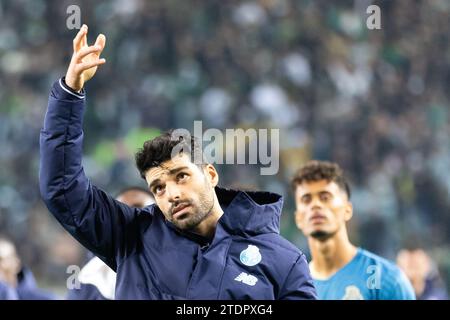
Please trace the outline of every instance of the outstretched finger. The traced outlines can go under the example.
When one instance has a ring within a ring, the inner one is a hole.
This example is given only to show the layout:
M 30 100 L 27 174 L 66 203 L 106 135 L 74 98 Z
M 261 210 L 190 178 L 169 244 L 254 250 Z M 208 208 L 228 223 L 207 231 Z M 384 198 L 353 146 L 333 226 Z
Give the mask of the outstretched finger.
M 97 55 L 98 57 L 99 55 L 100 54 L 96 52 L 100 52 L 102 47 L 98 46 L 93 45 L 95 46 L 85 47 L 81 48 L 79 52 L 76 54 L 76 58 L 77 62 L 81 62 L 83 58 L 92 53 L 96 53 Z
M 103 34 L 99 34 L 95 42 L 95 46 L 99 46 L 101 48 L 99 52 L 96 53 L 97 56 L 99 56 L 103 50 L 105 46 L 106 42 L 106 38 Z
M 82 37 L 81 40 L 81 44 L 80 48 L 86 47 L 87 45 L 87 29 L 86 31 Z
M 83 24 L 73 41 L 73 48 L 74 52 L 78 52 L 82 46 L 82 40 L 85 36 L 86 37 L 88 27 L 86 26 L 88 25 Z
M 88 69 L 104 64 L 106 61 L 104 58 L 93 61 L 85 62 L 77 65 L 77 72 L 80 73 Z

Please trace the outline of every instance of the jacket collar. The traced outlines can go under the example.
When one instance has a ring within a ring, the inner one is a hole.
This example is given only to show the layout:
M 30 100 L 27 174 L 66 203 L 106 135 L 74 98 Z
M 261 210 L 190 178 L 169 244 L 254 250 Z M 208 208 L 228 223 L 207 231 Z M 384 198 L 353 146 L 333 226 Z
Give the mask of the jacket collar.
M 225 236 L 221 234 L 219 226 L 228 234 L 234 235 L 249 236 L 266 233 L 279 233 L 280 227 L 280 219 L 283 202 L 283 196 L 274 193 L 266 192 L 241 191 L 217 187 L 214 188 L 224 213 L 218 222 L 215 239 Z M 202 245 L 208 244 L 210 240 L 188 231 L 179 230 L 174 224 L 166 220 L 166 224 L 171 228 L 198 243 Z M 153 203 L 153 208 L 163 216 L 158 207 Z
M 265 192 L 255 192 L 234 190 L 217 187 L 215 189 L 218 198 L 224 212 L 223 216 L 219 219 L 219 223 L 229 234 L 251 235 L 249 236 L 265 233 L 279 233 L 280 225 L 280 219 L 283 202 L 283 197 L 275 193 Z

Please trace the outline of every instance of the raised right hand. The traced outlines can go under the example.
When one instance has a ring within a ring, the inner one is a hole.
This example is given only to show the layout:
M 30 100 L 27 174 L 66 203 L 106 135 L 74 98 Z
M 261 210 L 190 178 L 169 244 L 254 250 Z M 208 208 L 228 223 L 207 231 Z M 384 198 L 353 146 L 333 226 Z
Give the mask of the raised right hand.
M 105 46 L 106 40 L 105 36 L 103 34 L 99 34 L 94 45 L 90 46 L 87 45 L 87 37 L 88 27 L 84 24 L 79 31 L 73 41 L 73 54 L 65 78 L 65 82 L 69 87 L 78 92 L 82 90 L 84 83 L 93 77 L 97 70 L 98 66 L 103 64 L 107 61 L 104 58 L 100 59 L 99 57 Z

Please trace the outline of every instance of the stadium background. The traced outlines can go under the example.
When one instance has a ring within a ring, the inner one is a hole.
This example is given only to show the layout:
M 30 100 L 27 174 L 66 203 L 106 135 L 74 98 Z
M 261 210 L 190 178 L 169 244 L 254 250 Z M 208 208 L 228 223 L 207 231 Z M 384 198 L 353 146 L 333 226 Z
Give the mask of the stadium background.
M 169 128 L 192 128 L 193 121 L 202 119 L 204 128 L 279 128 L 281 133 L 280 172 L 274 176 L 259 176 L 259 165 L 218 165 L 223 185 L 255 188 L 277 192 L 286 196 L 281 233 L 307 253 L 307 244 L 293 222 L 293 201 L 288 181 L 295 168 L 310 158 L 338 161 L 352 181 L 355 214 L 349 228 L 353 242 L 390 259 L 403 247 L 418 245 L 426 249 L 437 263 L 449 287 L 450 271 L 450 138 L 448 85 L 450 80 L 450 4 L 447 0 L 343 1 L 292 0 L 206 1 L 144 0 L 85 1 L 1 0 L 0 8 L 0 233 L 10 236 L 16 243 L 24 263 L 32 268 L 41 286 L 64 292 L 67 265 L 84 263 L 86 253 L 52 218 L 40 199 L 38 186 L 39 134 L 51 84 L 66 72 L 76 31 L 66 28 L 67 6 L 74 4 L 80 6 L 82 22 L 89 25 L 90 43 L 99 32 L 106 34 L 107 44 L 103 55 L 108 61 L 87 85 L 88 107 L 85 119 L 85 169 L 93 182 L 113 194 L 126 185 L 144 185 L 133 164 L 133 154 L 143 141 Z M 382 30 L 367 30 L 365 9 L 372 3 L 382 7 Z

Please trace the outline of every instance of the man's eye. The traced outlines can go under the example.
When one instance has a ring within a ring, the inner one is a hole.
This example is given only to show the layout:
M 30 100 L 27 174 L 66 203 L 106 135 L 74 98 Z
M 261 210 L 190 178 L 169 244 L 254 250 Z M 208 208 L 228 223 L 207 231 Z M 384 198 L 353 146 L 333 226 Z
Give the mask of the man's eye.
M 302 201 L 303 203 L 307 203 L 310 202 L 311 198 L 310 196 L 304 196 L 303 198 L 302 196 Z
M 182 180 L 186 179 L 188 176 L 186 173 L 179 173 L 177 176 L 177 178 L 179 181 Z
M 159 194 L 161 194 L 163 190 L 163 186 L 156 186 L 154 189 L 154 193 L 158 195 Z
M 322 194 L 321 197 L 322 201 L 328 201 L 330 199 L 330 195 L 328 194 Z

